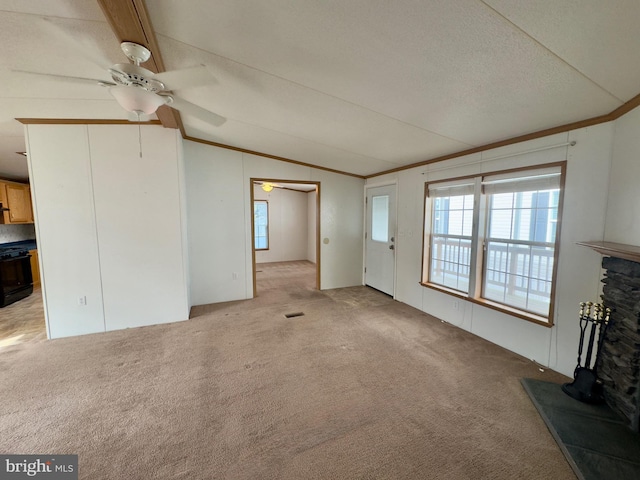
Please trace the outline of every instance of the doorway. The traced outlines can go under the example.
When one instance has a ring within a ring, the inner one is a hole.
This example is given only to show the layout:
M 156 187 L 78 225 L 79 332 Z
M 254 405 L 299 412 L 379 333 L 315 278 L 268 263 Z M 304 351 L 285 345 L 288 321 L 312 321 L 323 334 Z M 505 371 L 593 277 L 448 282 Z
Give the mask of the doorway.
M 366 188 L 366 220 L 365 243 L 365 284 L 393 297 L 395 292 L 396 226 L 396 184 Z
M 266 291 L 270 289 L 285 288 L 289 285 L 304 286 L 316 290 L 320 290 L 320 182 L 253 178 L 250 181 L 251 203 L 253 216 L 251 224 L 253 282 L 253 296 L 257 297 L 260 291 Z
M 0 281 L 3 290 L 0 296 L 0 349 L 18 344 L 37 343 L 47 338 L 47 331 L 42 293 L 40 286 L 40 271 L 35 236 L 35 225 L 31 223 L 14 224 L 8 223 L 0 223 L 0 255 L 2 259 L 0 263 Z

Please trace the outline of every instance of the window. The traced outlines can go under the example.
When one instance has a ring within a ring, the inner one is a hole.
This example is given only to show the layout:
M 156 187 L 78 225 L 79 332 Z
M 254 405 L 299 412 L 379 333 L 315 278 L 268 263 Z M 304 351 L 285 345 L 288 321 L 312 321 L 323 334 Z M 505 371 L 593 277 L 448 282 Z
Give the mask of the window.
M 266 250 L 269 248 L 268 221 L 268 202 L 264 200 L 254 200 L 254 244 L 256 250 Z
M 429 195 L 433 200 L 430 249 L 431 257 L 429 273 L 429 278 L 432 283 L 468 293 L 471 257 L 472 229 L 472 223 L 474 211 L 474 183 L 469 183 L 460 185 L 435 185 L 429 188 Z
M 371 231 L 372 229 L 371 237 L 373 241 L 384 242 L 388 242 L 389 236 L 389 196 L 387 195 L 372 196 L 372 220 Z
M 452 290 L 466 295 L 471 300 L 514 313 L 520 313 L 524 318 L 550 323 L 554 281 L 562 178 L 564 163 L 553 166 L 493 174 L 447 182 L 428 184 L 428 209 L 430 230 L 425 238 L 425 263 L 423 283 L 427 286 Z

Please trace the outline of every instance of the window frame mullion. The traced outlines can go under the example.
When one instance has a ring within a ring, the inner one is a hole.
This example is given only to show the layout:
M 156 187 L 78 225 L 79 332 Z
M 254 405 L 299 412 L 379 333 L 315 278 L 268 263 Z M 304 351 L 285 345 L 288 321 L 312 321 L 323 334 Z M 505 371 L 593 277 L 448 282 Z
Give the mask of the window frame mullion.
M 478 286 L 482 284 L 481 278 L 478 277 L 481 275 L 481 265 L 478 269 L 479 262 L 482 258 L 482 242 L 480 241 L 481 229 L 480 229 L 482 220 L 481 216 L 482 182 L 482 176 L 475 177 L 474 194 L 474 202 L 472 226 L 471 239 L 471 254 L 470 263 L 469 286 L 468 295 L 472 298 L 478 298 Z

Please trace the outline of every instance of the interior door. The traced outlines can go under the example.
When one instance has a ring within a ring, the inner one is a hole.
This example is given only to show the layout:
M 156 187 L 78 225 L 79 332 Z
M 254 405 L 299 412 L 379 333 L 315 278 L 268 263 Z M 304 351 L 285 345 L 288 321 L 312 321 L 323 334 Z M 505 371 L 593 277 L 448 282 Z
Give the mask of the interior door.
M 395 270 L 396 190 L 396 185 L 377 187 L 367 189 L 366 206 L 366 212 L 367 218 L 366 222 L 365 245 L 366 252 L 365 257 L 365 284 L 390 295 L 394 296 Z

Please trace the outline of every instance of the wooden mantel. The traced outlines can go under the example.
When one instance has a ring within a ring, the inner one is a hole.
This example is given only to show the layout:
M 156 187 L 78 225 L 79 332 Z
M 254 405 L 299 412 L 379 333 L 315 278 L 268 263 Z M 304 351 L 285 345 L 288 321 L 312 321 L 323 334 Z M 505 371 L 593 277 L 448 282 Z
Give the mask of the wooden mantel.
M 640 263 L 640 246 L 636 246 L 616 243 L 612 242 L 596 241 L 585 241 L 583 242 L 575 242 L 579 245 L 590 247 L 604 256 L 608 256 L 620 258 Z

